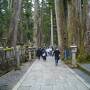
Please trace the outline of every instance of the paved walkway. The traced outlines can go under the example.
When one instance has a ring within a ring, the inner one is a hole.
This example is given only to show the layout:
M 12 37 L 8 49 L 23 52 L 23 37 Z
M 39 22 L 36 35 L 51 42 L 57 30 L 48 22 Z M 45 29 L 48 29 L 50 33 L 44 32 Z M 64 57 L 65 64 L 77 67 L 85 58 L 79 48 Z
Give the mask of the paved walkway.
M 41 60 L 40 61 L 36 60 L 32 65 L 27 72 L 23 77 L 17 84 L 13 89 L 14 90 L 90 90 L 89 86 L 88 88 L 89 85 L 86 85 L 86 84 L 83 79 L 82 79 L 74 72 L 64 64 L 63 63 L 59 61 L 59 65 L 57 66 L 55 66 L 54 62 L 54 58 L 48 57 L 48 60 L 45 62 Z
M 25 62 L 27 63 L 23 63 L 22 66 L 19 67 L 22 69 L 18 70 L 15 70 L 17 71 L 13 70 L 4 75 L 0 77 L 0 90 L 12 90 L 12 88 L 16 85 L 14 84 L 18 84 L 17 83 L 20 79 L 20 78 L 24 77 L 23 76 L 27 71 L 31 65 L 31 63 Z

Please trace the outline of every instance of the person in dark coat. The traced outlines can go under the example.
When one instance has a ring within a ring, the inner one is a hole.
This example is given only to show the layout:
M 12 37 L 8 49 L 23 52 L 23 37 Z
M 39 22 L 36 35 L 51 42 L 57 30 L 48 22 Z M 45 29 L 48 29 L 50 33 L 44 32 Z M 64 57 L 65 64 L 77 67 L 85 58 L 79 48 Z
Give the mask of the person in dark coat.
M 45 60 L 46 62 L 46 58 L 47 54 L 45 49 L 42 49 L 42 56 L 43 60 Z
M 54 52 L 55 60 L 56 67 L 58 65 L 58 61 L 60 58 L 59 59 L 60 52 L 58 48 L 56 48 Z
M 38 47 L 36 54 L 36 55 L 38 58 L 39 59 L 40 59 L 41 53 L 40 47 L 39 49 Z

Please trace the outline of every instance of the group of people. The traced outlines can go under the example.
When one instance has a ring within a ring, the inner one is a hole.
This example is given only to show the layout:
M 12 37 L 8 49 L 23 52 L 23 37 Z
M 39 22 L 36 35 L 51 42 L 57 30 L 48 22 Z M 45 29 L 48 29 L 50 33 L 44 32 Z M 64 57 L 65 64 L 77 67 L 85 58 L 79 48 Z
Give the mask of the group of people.
M 36 54 L 36 55 L 38 58 L 39 60 L 41 56 L 42 58 L 44 58 L 42 59 L 46 61 L 47 53 L 45 48 L 38 48 Z
M 36 56 L 37 56 L 39 60 L 41 56 L 45 62 L 48 55 L 49 56 L 54 56 L 55 58 L 55 65 L 57 66 L 58 65 L 58 61 L 60 58 L 60 52 L 58 48 L 52 49 L 54 48 L 38 48 L 36 52 Z

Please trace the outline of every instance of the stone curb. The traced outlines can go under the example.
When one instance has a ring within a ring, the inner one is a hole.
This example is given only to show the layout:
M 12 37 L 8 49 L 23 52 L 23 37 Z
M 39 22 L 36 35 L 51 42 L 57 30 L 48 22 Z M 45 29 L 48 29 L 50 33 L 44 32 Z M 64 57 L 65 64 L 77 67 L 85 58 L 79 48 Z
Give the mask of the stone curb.
M 24 75 L 13 88 L 12 90 L 18 90 L 19 87 L 25 79 L 29 72 L 31 71 L 33 64 L 31 66 Z M 34 63 L 35 63 L 35 62 L 34 61 Z
M 87 73 L 90 75 L 90 71 L 89 71 L 81 65 L 78 63 L 77 65 Z
M 86 83 L 84 79 L 77 75 L 76 72 L 75 72 L 71 69 L 65 64 L 66 66 L 69 70 L 70 71 L 74 74 L 75 74 L 76 78 L 82 82 L 89 90 L 90 88 L 90 84 Z

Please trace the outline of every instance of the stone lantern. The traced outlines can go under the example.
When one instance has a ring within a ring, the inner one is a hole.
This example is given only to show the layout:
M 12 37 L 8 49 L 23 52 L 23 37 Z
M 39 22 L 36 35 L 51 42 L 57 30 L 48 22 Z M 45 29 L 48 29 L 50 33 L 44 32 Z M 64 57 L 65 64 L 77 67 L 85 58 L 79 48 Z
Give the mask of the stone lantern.
M 29 55 L 29 62 L 32 58 L 31 57 L 32 47 L 28 47 Z
M 77 51 L 77 46 L 76 45 L 72 45 L 71 47 L 70 45 L 72 56 L 72 63 L 73 67 L 77 67 L 76 55 Z

